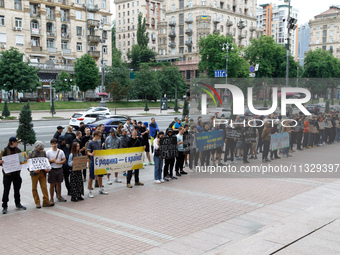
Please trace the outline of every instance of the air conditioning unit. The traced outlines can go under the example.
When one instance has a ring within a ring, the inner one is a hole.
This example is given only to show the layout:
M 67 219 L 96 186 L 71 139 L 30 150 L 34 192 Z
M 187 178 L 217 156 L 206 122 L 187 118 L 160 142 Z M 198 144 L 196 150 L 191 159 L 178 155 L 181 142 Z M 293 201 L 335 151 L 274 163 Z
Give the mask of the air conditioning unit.
M 2 47 L 0 48 L 5 49 L 6 47 L 6 45 L 4 44 L 0 46 Z
M 13 30 L 17 30 L 17 27 L 13 27 Z
M 17 29 L 18 31 L 22 31 L 23 28 L 22 27 L 18 27 Z
M 78 39 L 82 39 L 82 36 L 78 36 Z

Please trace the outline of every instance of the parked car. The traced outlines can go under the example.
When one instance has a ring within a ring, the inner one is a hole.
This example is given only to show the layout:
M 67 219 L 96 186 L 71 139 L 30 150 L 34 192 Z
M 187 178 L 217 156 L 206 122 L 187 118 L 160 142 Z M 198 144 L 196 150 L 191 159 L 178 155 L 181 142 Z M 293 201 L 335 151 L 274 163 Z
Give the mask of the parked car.
M 110 112 L 108 108 L 104 107 L 91 107 L 87 109 L 83 112 L 92 113 L 105 113 L 103 114 L 107 113 L 110 114 Z
M 86 127 L 88 127 L 92 130 L 91 131 L 95 130 L 96 126 L 101 125 L 99 124 L 104 124 L 105 128 L 105 132 L 109 133 L 111 127 L 117 128 L 120 123 L 125 124 L 126 120 L 127 122 L 127 116 L 115 115 L 115 117 L 111 118 L 98 120 L 91 123 L 86 124 Z
M 71 126 L 77 130 L 78 130 L 80 126 L 80 122 L 84 122 L 85 125 L 89 123 L 93 122 L 100 116 L 104 116 L 105 114 L 109 115 L 109 113 L 100 113 L 82 112 L 77 112 L 79 113 L 74 113 L 70 119 L 69 124 Z
M 229 108 L 225 108 L 219 107 L 221 108 L 216 108 L 209 111 L 209 115 L 210 114 L 212 115 L 217 114 L 217 117 L 221 117 L 222 114 L 224 114 L 225 118 L 229 118 L 231 115 L 231 109 Z
M 311 104 L 304 107 L 312 114 L 319 114 L 319 111 L 320 113 L 322 107 L 320 106 L 322 105 L 313 104 Z

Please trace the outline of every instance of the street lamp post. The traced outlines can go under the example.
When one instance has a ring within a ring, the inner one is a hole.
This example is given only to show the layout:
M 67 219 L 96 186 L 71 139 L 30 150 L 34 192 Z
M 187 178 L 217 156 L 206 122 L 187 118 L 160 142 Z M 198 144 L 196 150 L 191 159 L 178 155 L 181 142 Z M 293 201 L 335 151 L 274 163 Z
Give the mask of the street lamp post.
M 101 92 L 104 92 L 104 77 L 105 73 L 104 68 L 104 62 L 103 53 L 104 46 L 103 44 L 105 43 L 104 34 L 104 21 L 102 18 L 100 21 L 100 25 L 99 30 L 102 31 L 102 38 L 100 39 L 101 45 L 101 55 L 102 53 L 101 60 L 101 69 L 102 73 L 101 86 Z M 103 96 L 102 95 L 101 100 L 99 105 L 103 107 L 106 107 L 106 103 Z M 95 26 L 95 30 L 98 30 L 97 26 L 96 28 Z
M 223 46 L 222 51 L 226 51 L 226 86 L 228 83 L 228 65 L 229 53 L 229 48 L 231 45 L 231 49 L 230 50 L 233 50 L 234 49 L 232 45 L 232 43 L 231 43 L 227 42 L 229 43 L 224 43 Z M 224 92 L 225 94 L 225 95 L 223 103 L 226 108 L 228 105 L 227 93 L 228 91 L 226 88 Z

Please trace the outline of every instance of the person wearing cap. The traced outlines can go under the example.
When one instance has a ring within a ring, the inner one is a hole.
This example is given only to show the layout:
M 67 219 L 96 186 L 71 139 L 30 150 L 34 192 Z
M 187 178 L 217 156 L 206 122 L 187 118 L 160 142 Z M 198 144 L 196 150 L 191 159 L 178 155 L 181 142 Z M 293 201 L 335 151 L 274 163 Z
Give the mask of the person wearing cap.
M 11 172 L 9 173 L 5 173 L 4 169 L 2 170 L 3 174 L 3 183 L 4 187 L 2 201 L 2 209 L 3 207 L 2 213 L 5 214 L 7 213 L 8 204 L 9 198 L 9 194 L 11 185 L 13 182 L 14 190 L 14 196 L 16 207 L 19 210 L 26 210 L 26 206 L 25 208 L 21 203 L 20 195 L 20 191 L 22 180 L 21 175 L 20 177 L 21 170 L 21 166 L 19 166 L 17 171 Z M 0 164 L 2 164 L 5 162 L 1 159 L 5 156 L 11 155 L 14 154 L 21 153 L 21 150 L 17 147 L 20 141 L 20 140 L 15 137 L 10 137 L 7 147 L 4 148 L 1 152 L 0 160 Z
M 148 124 L 149 123 L 145 122 L 140 126 L 140 131 L 143 138 L 142 140 L 142 144 L 145 148 L 145 150 L 146 156 L 149 162 L 149 166 L 150 165 L 152 164 L 150 155 L 150 151 L 149 136 Z M 143 164 L 146 165 L 148 164 L 144 161 Z M 145 158 L 144 155 L 143 157 Z
M 54 190 L 56 185 L 57 192 L 57 196 L 58 202 L 66 202 L 67 200 L 62 197 L 61 194 L 61 184 L 63 181 L 64 176 L 63 175 L 63 164 L 66 163 L 66 158 L 65 154 L 63 150 L 57 148 L 58 144 L 58 140 L 53 138 L 50 142 L 50 144 L 52 148 L 51 149 L 47 151 L 46 155 L 51 165 L 51 170 L 48 175 L 48 183 L 50 183 L 50 202 L 54 203 Z M 69 187 L 69 193 L 71 189 Z
M 131 123 L 131 119 L 132 118 L 128 117 L 126 123 L 125 122 L 124 127 L 127 131 L 127 135 L 131 135 L 131 125 L 130 127 Z
M 57 130 L 53 137 L 53 138 L 58 139 L 60 135 L 61 135 L 64 128 L 61 126 L 57 126 Z
M 32 171 L 30 172 L 32 183 L 32 192 L 36 207 L 37 209 L 41 208 L 41 205 L 39 195 L 37 189 L 38 181 L 43 195 L 43 207 L 50 207 L 55 205 L 49 201 L 48 191 L 47 190 L 46 173 L 50 171 L 49 169 L 41 169 L 39 170 Z M 34 149 L 29 152 L 28 154 L 28 158 L 31 158 L 46 157 L 46 153 L 44 150 L 44 146 L 43 142 L 39 141 L 36 141 L 34 145 Z
M 107 137 L 105 141 L 104 149 L 114 149 L 121 148 L 121 142 L 118 136 L 117 137 L 117 132 L 115 128 L 113 127 L 111 127 L 110 131 L 110 135 L 108 136 Z M 118 179 L 118 172 L 115 172 L 115 183 L 121 183 L 122 181 Z M 109 172 L 107 175 L 107 184 L 110 185 L 113 183 L 110 181 L 110 177 L 111 175 Z

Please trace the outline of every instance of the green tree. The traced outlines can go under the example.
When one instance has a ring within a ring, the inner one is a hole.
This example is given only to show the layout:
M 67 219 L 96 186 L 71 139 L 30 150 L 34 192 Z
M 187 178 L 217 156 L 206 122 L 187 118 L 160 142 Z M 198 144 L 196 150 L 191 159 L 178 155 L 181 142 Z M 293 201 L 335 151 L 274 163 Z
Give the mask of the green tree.
M 112 24 L 111 35 L 112 51 L 112 55 L 114 51 L 117 51 L 116 44 L 116 20 L 113 20 Z
M 159 71 L 155 71 L 150 68 L 148 64 L 142 64 L 140 69 L 141 70 L 137 72 L 135 80 L 134 89 L 140 98 L 152 100 L 150 99 L 157 99 L 161 97 L 161 87 L 159 83 L 158 76 Z
M 185 98 L 184 101 L 183 111 L 182 116 L 183 121 L 185 117 L 185 116 L 189 116 L 189 107 L 188 98 Z
M 145 106 L 144 111 L 146 112 L 150 111 L 149 110 L 147 102 L 147 100 Z
M 325 113 L 329 113 L 330 109 L 330 104 L 328 99 L 326 102 L 325 109 Z
M 15 92 L 31 92 L 35 90 L 40 84 L 38 75 L 39 69 L 36 69 L 28 63 L 23 62 L 23 58 L 24 54 L 20 53 L 18 49 L 11 47 L 10 49 L 2 52 L 2 57 L 0 61 L 0 88 L 6 91 L 12 91 L 13 98 L 13 102 L 15 102 Z
M 29 102 L 22 107 L 19 118 L 19 125 L 16 134 L 16 138 L 17 136 L 21 140 L 24 145 L 24 149 L 26 152 L 26 146 L 27 144 L 32 145 L 35 143 L 36 139 L 36 134 L 33 128 L 32 117 Z
M 69 93 L 72 89 L 72 85 L 74 84 L 74 80 L 72 79 L 70 74 L 64 71 L 62 71 L 57 77 L 54 84 L 52 85 L 57 93 L 60 92 L 67 92 Z
M 81 91 L 86 93 L 87 90 L 95 89 L 99 84 L 100 79 L 99 75 L 99 71 L 95 61 L 92 57 L 86 54 L 85 54 L 75 62 L 74 68 L 75 74 L 75 81 L 77 85 Z
M 201 60 L 198 66 L 200 74 L 206 72 L 208 77 L 214 77 L 215 70 L 224 70 L 226 67 L 226 51 L 223 51 L 223 44 L 233 42 L 233 38 L 230 36 L 227 37 L 218 33 L 214 34 L 210 34 L 206 37 L 202 38 L 199 42 L 199 53 L 201 56 Z M 232 44 L 233 50 L 229 49 L 228 54 L 228 77 L 233 78 L 247 77 L 249 72 L 248 70 L 249 66 L 248 62 L 244 58 L 240 57 L 241 52 L 234 42 Z
M 176 97 L 175 102 L 174 110 L 176 113 L 179 112 L 178 104 L 178 100 Z
M 6 100 L 4 104 L 4 107 L 2 112 L 2 116 L 6 118 L 9 116 L 10 116 L 10 112 L 8 107 L 7 100 Z
M 178 67 L 173 65 L 169 65 L 171 66 L 163 66 L 162 70 L 159 73 L 159 82 L 161 85 L 162 90 L 162 95 L 166 94 L 168 98 L 173 98 L 175 97 L 176 87 L 177 89 L 177 94 L 180 98 L 181 97 L 186 93 L 186 90 L 187 86 L 180 71 Z
M 143 47 L 147 47 L 147 46 L 149 42 L 148 36 L 148 32 L 146 30 L 146 20 L 145 16 L 143 19 L 143 15 L 141 11 L 138 16 L 137 34 L 137 44 Z
M 108 92 L 115 103 L 115 115 L 116 113 L 116 103 L 124 98 L 128 95 L 130 88 L 129 86 L 124 86 L 116 80 L 112 82 L 114 83 L 107 84 L 106 87 L 106 91 Z
M 54 114 L 56 114 L 54 103 L 54 98 L 55 97 L 51 96 L 51 100 L 50 113 L 51 113 L 53 118 Z

